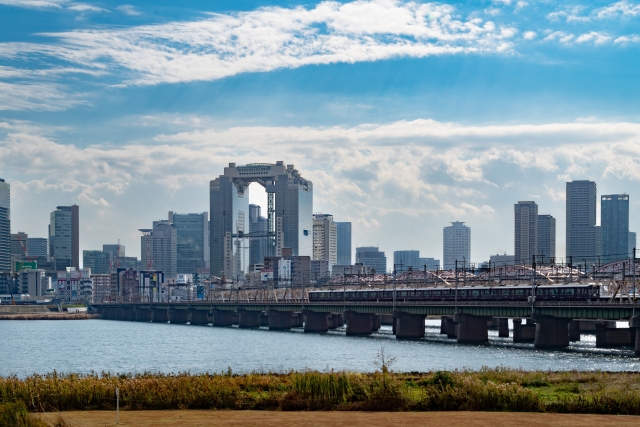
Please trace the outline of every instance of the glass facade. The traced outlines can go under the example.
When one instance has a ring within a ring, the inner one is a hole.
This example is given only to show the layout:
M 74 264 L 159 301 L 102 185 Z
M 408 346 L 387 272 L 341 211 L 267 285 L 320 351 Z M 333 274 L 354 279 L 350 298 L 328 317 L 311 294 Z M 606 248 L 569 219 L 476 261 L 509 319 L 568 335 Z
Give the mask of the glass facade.
M 601 217 L 602 239 L 602 259 L 606 263 L 626 258 L 628 256 L 629 224 L 629 196 L 626 194 L 601 195 Z
M 556 257 L 556 219 L 550 215 L 538 215 L 538 241 L 537 262 L 542 263 L 548 263 Z
M 463 268 L 464 265 L 468 266 L 470 262 L 470 248 L 471 232 L 470 227 L 464 225 L 464 222 L 452 222 L 452 226 L 444 227 L 443 232 L 443 269 L 448 270 L 455 270 L 457 260 L 458 268 Z
M 362 264 L 365 268 L 365 273 L 370 273 L 374 272 L 377 274 L 385 274 L 387 271 L 387 260 L 384 252 L 379 251 L 379 247 L 360 247 L 356 249 L 356 264 Z
M 205 253 L 208 249 L 207 240 L 208 242 L 208 213 L 198 213 L 180 214 L 174 213 L 169 216 L 176 228 L 177 236 L 177 274 L 193 274 L 206 267 L 205 257 Z
M 3 179 L 0 179 L 0 273 L 9 272 L 11 268 L 11 249 L 10 226 L 10 184 Z
M 396 272 L 406 271 L 410 269 L 415 270 L 421 269 L 420 263 L 419 250 L 404 250 L 402 251 L 394 251 L 394 268 Z
M 337 230 L 337 265 L 352 265 L 352 226 L 351 222 L 336 222 Z
M 109 254 L 102 251 L 96 250 L 83 250 L 83 269 L 90 269 L 92 274 L 106 274 L 110 273 L 109 265 L 110 263 Z
M 575 265 L 583 263 L 593 264 L 598 262 L 597 256 L 602 252 L 599 244 L 601 240 L 600 231 L 596 224 L 597 187 L 595 182 L 585 180 L 566 182 L 566 251 L 567 262 L 571 262 Z

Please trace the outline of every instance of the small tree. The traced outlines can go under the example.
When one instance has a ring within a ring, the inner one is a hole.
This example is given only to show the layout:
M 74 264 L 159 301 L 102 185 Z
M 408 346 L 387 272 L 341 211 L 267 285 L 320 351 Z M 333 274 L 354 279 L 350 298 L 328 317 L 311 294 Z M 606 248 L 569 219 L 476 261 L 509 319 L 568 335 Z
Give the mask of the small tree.
M 373 362 L 375 366 L 379 368 L 382 374 L 383 388 L 384 393 L 387 394 L 388 388 L 388 373 L 390 372 L 390 368 L 396 361 L 396 357 L 390 357 L 386 352 L 384 345 L 381 345 L 380 349 L 379 349 Z

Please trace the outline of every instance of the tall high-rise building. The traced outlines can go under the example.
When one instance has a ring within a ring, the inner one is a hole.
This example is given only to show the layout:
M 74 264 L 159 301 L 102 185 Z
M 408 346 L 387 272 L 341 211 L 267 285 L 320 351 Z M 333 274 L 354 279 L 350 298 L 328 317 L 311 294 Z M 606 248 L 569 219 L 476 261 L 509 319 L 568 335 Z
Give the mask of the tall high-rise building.
M 634 232 L 629 232 L 628 241 L 628 256 L 632 258 L 634 257 L 634 249 L 636 249 L 636 233 Z M 635 256 L 637 257 L 638 253 L 637 254 L 637 250 Z
M 11 257 L 21 259 L 26 257 L 29 253 L 28 248 L 28 237 L 27 233 L 21 232 L 16 233 L 12 233 L 10 236 L 11 242 Z
M 394 257 L 394 271 L 399 272 L 411 270 L 417 270 L 421 269 L 419 251 L 417 250 L 402 250 L 400 251 L 394 251 L 393 255 Z
M 313 260 L 324 260 L 328 261 L 329 272 L 337 263 L 337 226 L 333 220 L 333 216 L 328 214 L 317 213 L 313 215 Z
M 169 222 L 173 223 L 176 229 L 177 235 L 177 274 L 193 274 L 208 267 L 209 253 L 208 216 L 207 212 L 199 213 L 177 214 L 179 213 L 169 212 Z
M 165 219 L 160 221 L 153 221 L 153 229 L 139 229 L 143 234 L 141 237 L 141 262 L 143 270 L 161 271 L 166 278 L 176 278 L 177 274 L 177 231 L 173 223 Z
M 261 206 L 256 204 L 249 204 L 249 231 L 252 236 L 250 239 L 250 265 L 260 264 L 264 264 L 264 257 L 268 255 L 267 218 L 261 215 Z
M 3 273 L 9 273 L 11 269 L 11 255 L 10 222 L 10 184 L 3 179 L 0 178 L 0 275 Z M 0 285 L 0 288 L 6 286 Z
M 458 268 L 462 268 L 469 265 L 470 259 L 471 229 L 462 222 L 455 221 L 449 226 L 443 228 L 443 268 L 446 270 L 452 270 L 456 268 L 456 261 L 458 261 Z
M 538 247 L 536 261 L 539 263 L 548 263 L 555 259 L 556 255 L 556 219 L 550 215 L 538 215 Z
M 365 268 L 365 273 L 375 272 L 377 274 L 385 274 L 387 270 L 387 260 L 384 252 L 379 251 L 379 247 L 356 247 L 356 264 L 362 264 Z
M 627 258 L 628 254 L 629 226 L 629 196 L 626 194 L 614 194 L 610 195 L 601 195 L 601 217 L 602 239 L 602 261 L 606 263 L 622 259 Z
M 38 258 L 48 260 L 48 242 L 46 238 L 30 237 L 27 240 L 27 247 L 30 258 Z
M 285 166 L 281 160 L 273 164 L 249 164 L 241 167 L 232 162 L 224 169 L 224 173 L 210 183 L 210 251 L 211 273 L 216 276 L 239 277 L 248 272 L 249 260 L 248 244 L 242 242 L 250 231 L 249 214 L 249 184 L 256 182 L 264 186 L 268 196 L 269 208 L 267 212 L 269 241 L 268 250 L 269 256 L 280 256 L 283 248 L 291 248 L 294 256 L 313 256 L 313 187 L 311 181 L 304 179 L 292 165 Z
M 352 222 L 336 222 L 337 240 L 337 265 L 351 265 L 352 261 Z
M 601 240 L 601 229 L 596 224 L 597 186 L 595 182 L 584 180 L 566 182 L 566 261 L 576 265 L 584 263 L 588 265 L 598 263 L 597 258 L 601 251 L 599 244 Z
M 49 254 L 55 270 L 62 271 L 69 267 L 74 267 L 79 270 L 80 261 L 79 244 L 79 208 L 76 204 L 72 206 L 58 206 L 56 211 L 53 211 L 50 216 L 49 233 L 49 243 L 50 247 Z
M 532 201 L 519 201 L 514 207 L 515 218 L 514 235 L 514 245 L 515 259 L 517 264 L 527 265 L 531 265 L 533 261 L 533 257 L 538 253 L 538 207 L 536 203 Z
M 100 275 L 109 274 L 111 269 L 110 267 L 111 261 L 110 255 L 108 252 L 97 250 L 83 250 L 83 269 L 90 269 L 92 274 L 98 274 Z

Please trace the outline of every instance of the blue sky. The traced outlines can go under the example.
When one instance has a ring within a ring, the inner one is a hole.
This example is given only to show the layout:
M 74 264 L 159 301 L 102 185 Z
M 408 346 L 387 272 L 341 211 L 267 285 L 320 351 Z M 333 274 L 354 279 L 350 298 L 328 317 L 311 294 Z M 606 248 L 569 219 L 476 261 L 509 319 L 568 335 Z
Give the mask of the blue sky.
M 480 262 L 499 250 L 513 253 L 513 204 L 520 200 L 536 200 L 541 212 L 558 218 L 558 257 L 564 256 L 564 187 L 569 179 L 596 180 L 599 194 L 630 193 L 632 230 L 638 227 L 635 189 L 640 179 L 640 4 L 632 1 L 561 2 L 557 1 L 481 1 L 442 3 L 386 1 L 305 2 L 232 1 L 77 2 L 69 0 L 0 0 L 0 176 L 12 182 L 12 230 L 45 237 L 49 212 L 59 205 L 78 203 L 81 207 L 81 249 L 95 249 L 120 238 L 129 255 L 139 255 L 139 231 L 169 211 L 192 212 L 208 210 L 208 184 L 228 162 L 291 162 L 314 183 L 314 209 L 354 223 L 354 245 L 378 245 L 390 255 L 393 250 L 420 249 L 423 256 L 442 258 L 442 227 L 455 220 L 464 221 L 472 227 L 472 260 Z M 265 196 L 256 190 L 254 201 L 262 202 Z

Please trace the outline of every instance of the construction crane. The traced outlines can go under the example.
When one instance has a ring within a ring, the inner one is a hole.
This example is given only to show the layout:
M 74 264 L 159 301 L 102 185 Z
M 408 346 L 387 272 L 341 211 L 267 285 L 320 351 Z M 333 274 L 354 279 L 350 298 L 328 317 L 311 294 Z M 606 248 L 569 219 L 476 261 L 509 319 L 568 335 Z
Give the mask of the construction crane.
M 17 235 L 17 238 L 20 244 L 25 256 L 28 260 L 30 262 L 32 262 L 32 260 L 29 255 L 25 244 L 21 237 L 20 236 L 19 232 Z

